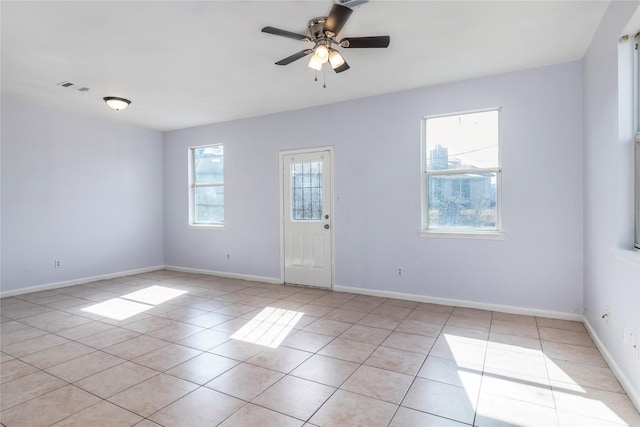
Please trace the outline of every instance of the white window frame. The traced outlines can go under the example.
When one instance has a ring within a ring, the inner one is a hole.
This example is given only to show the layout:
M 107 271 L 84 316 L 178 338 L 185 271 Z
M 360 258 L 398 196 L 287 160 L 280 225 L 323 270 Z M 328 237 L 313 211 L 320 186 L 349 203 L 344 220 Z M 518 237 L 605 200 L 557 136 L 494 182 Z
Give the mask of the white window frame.
M 224 222 L 218 223 L 204 223 L 195 221 L 196 215 L 196 201 L 195 192 L 196 188 L 211 187 L 224 187 L 224 183 L 225 179 L 223 174 L 223 181 L 220 183 L 195 183 L 195 150 L 202 148 L 224 146 L 222 143 L 217 143 L 191 147 L 189 147 L 188 153 L 189 183 L 189 227 L 197 229 L 224 229 Z M 224 155 L 223 153 L 223 165 L 224 163 Z
M 634 140 L 634 172 L 635 176 L 634 191 L 634 248 L 640 251 L 640 46 L 640 32 L 634 36 L 634 55 L 633 84 L 634 126 L 635 137 Z
M 504 240 L 505 236 L 502 230 L 502 213 L 501 198 L 502 178 L 501 155 L 501 133 L 502 111 L 501 107 L 426 116 L 422 120 L 421 156 L 420 158 L 422 174 L 421 197 L 421 228 L 419 235 L 423 237 L 432 237 L 478 239 Z M 452 169 L 432 171 L 428 170 L 427 161 L 428 150 L 426 137 L 427 121 L 436 118 L 486 112 L 498 111 L 498 167 L 477 169 Z M 462 175 L 469 173 L 496 173 L 496 229 L 450 228 L 429 228 L 429 210 L 428 201 L 429 177 L 441 175 Z

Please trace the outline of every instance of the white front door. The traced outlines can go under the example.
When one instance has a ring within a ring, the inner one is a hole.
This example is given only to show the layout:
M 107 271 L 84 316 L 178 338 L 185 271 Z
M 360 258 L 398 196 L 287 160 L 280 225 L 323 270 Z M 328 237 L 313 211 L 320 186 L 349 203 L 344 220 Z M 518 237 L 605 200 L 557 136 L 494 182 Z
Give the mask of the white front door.
M 283 156 L 283 184 L 284 282 L 288 283 L 327 288 L 332 286 L 332 268 L 331 219 L 331 151 L 321 151 L 287 154 Z

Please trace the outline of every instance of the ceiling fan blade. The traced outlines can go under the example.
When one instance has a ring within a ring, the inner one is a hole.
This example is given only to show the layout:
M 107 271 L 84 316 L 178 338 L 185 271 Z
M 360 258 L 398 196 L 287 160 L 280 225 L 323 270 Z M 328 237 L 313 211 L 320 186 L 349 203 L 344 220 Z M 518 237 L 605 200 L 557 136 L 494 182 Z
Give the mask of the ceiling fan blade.
M 338 67 L 337 67 L 333 70 L 337 73 L 339 73 L 347 70 L 351 67 L 347 64 L 346 60 L 343 64 Z
M 324 27 L 324 33 L 332 33 L 334 38 L 339 33 L 346 23 L 351 14 L 353 10 L 345 6 L 336 3 L 333 5 L 329 15 L 326 20 Z
M 346 48 L 388 48 L 390 41 L 390 36 L 373 36 L 371 37 L 353 37 L 342 39 L 339 43 L 341 47 Z
M 275 35 L 289 38 L 297 40 L 305 41 L 310 40 L 308 36 L 288 31 L 269 26 L 267 26 L 260 31 L 267 33 Z
M 274 64 L 278 65 L 287 65 L 312 53 L 314 51 L 311 49 L 305 49 L 294 54 L 279 61 Z

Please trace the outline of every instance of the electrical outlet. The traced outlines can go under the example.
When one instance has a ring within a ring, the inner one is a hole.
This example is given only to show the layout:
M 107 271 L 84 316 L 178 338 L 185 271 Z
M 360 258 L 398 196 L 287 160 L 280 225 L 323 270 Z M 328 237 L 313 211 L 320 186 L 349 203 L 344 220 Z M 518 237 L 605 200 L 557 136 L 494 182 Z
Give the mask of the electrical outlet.
M 403 273 L 403 269 L 400 267 L 398 267 L 396 273 L 397 276 L 400 277 L 401 277 Z
M 609 324 L 610 317 L 611 315 L 610 310 L 608 306 L 606 306 L 603 313 L 602 318 L 604 320 L 605 324 Z
M 61 260 L 55 260 L 54 263 L 54 267 L 55 269 L 59 269 L 62 268 Z

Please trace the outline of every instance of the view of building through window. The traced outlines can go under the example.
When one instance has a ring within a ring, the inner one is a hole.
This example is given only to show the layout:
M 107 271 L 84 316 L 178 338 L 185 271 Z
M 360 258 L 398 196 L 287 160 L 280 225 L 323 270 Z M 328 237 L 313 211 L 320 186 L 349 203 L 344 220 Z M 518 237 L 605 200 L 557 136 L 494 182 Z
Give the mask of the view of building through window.
M 499 110 L 490 110 L 481 112 L 452 115 L 425 119 L 425 171 L 426 211 L 423 216 L 424 228 L 428 230 L 456 229 L 471 230 L 497 230 L 499 213 L 498 190 L 500 169 L 499 160 Z

